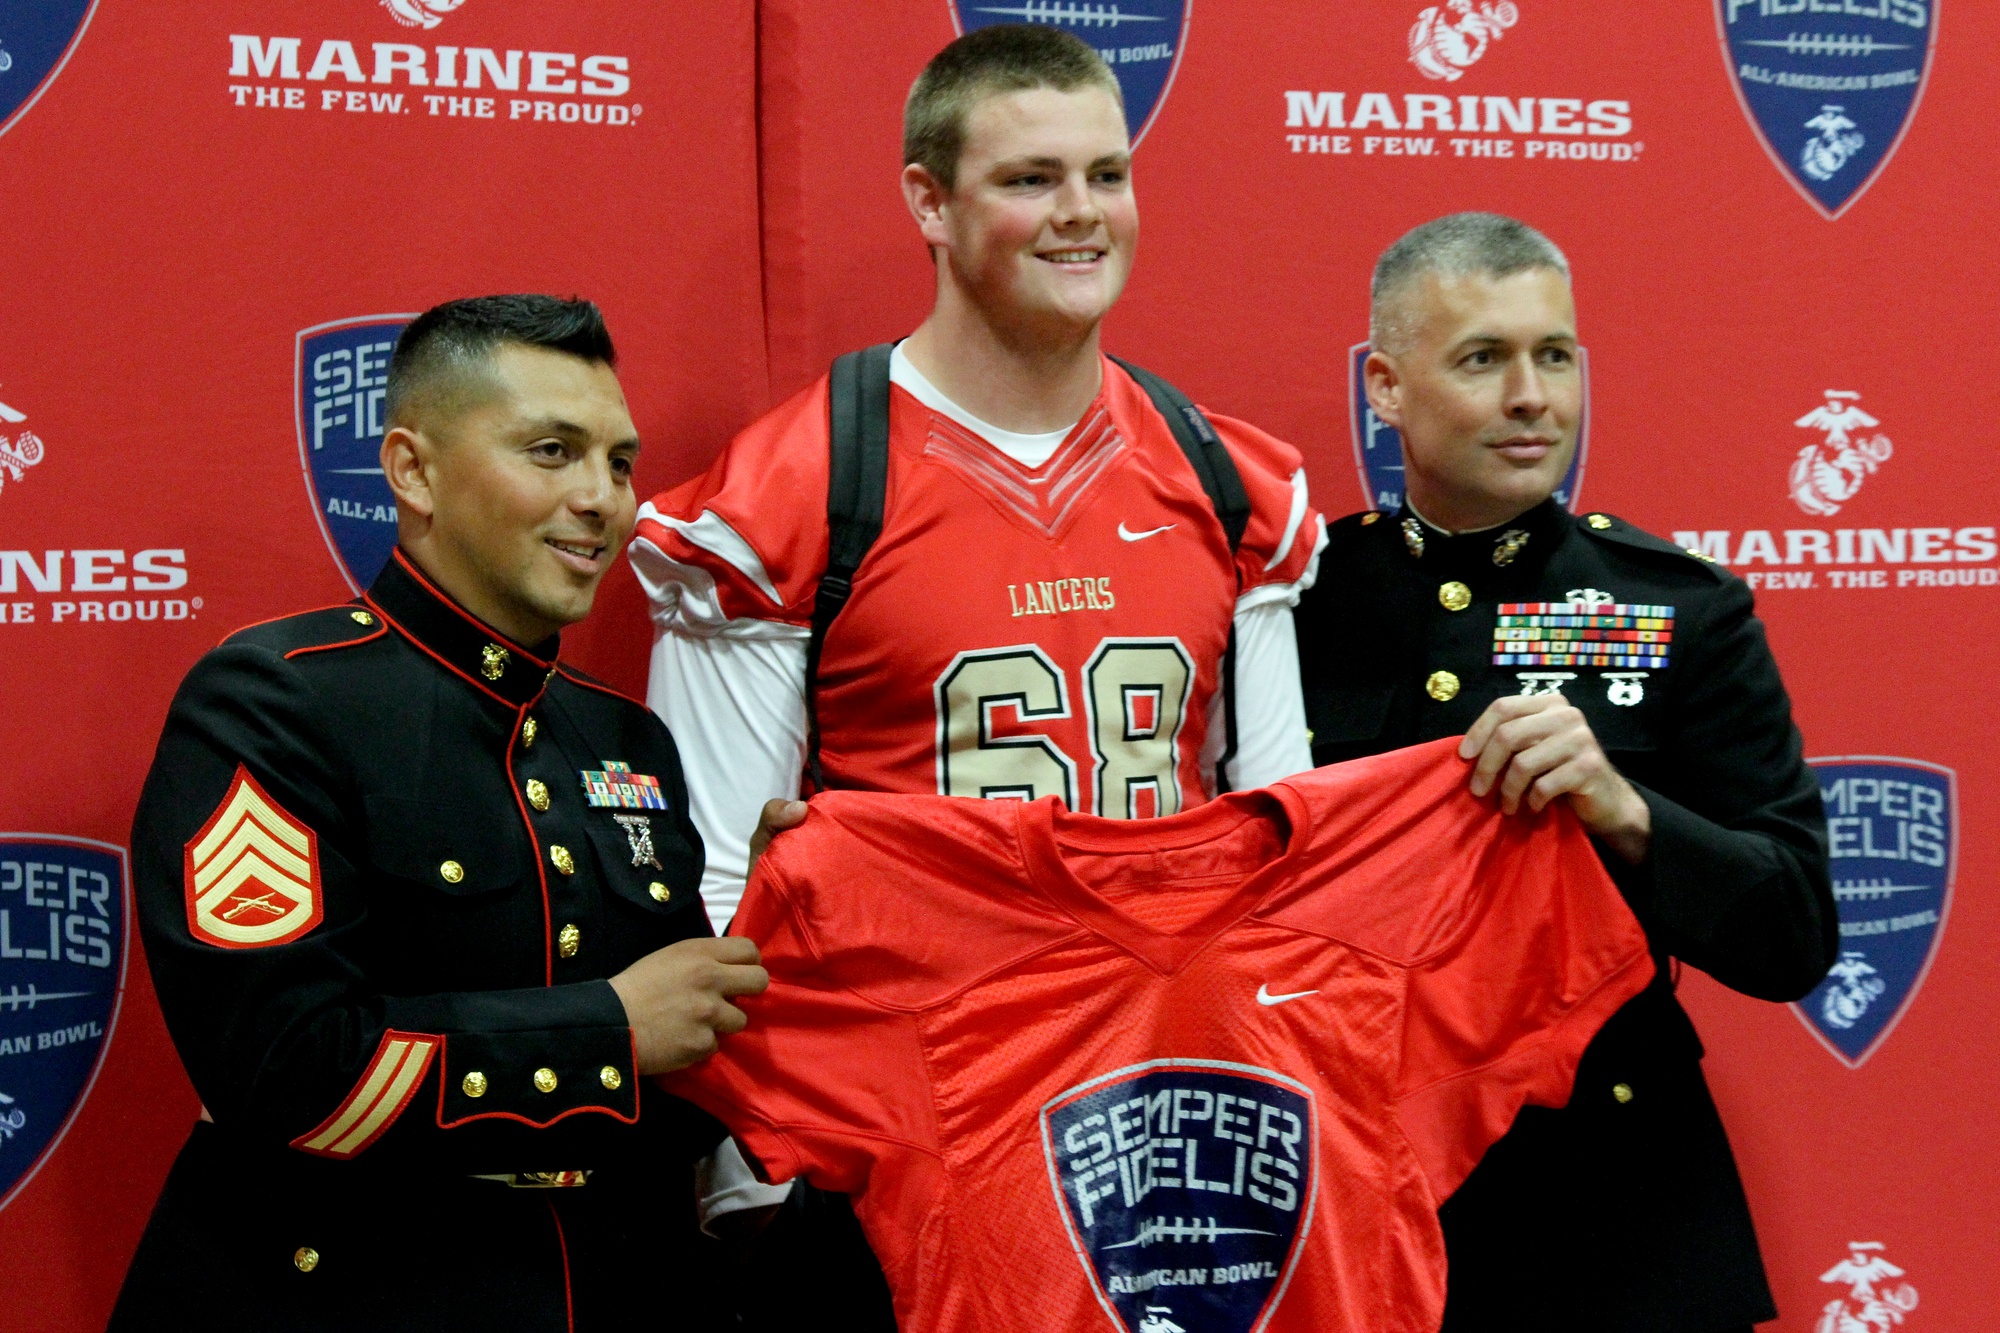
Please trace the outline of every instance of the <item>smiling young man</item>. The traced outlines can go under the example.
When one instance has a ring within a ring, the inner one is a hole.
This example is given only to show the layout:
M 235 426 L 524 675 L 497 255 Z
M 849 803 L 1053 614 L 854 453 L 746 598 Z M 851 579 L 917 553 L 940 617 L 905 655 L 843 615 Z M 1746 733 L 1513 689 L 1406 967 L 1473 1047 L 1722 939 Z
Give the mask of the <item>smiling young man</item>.
M 713 938 L 698 892 L 702 855 L 672 739 L 655 716 L 558 662 L 560 629 L 582 618 L 634 524 L 631 467 L 639 446 L 596 306 L 539 295 L 456 300 L 409 325 L 391 361 L 382 465 L 398 506 L 399 547 L 363 598 L 240 630 L 194 665 L 174 700 L 133 831 L 140 926 L 167 1024 L 206 1110 L 170 1175 L 120 1297 L 114 1329 L 181 1326 L 197 1308 L 204 1329 L 626 1329 L 642 1311 L 656 1325 L 663 1284 L 683 1292 L 672 1328 L 716 1328 L 691 1208 L 662 1206 L 692 1189 L 691 1163 L 721 1138 L 719 1126 L 642 1078 L 701 1060 L 745 1019 L 729 1000 L 766 984 L 753 944 Z
M 652 599 L 657 635 L 649 698 L 680 739 L 709 862 L 703 886 L 718 927 L 735 913 L 763 805 L 799 793 L 810 760 L 821 787 L 1018 799 L 1055 795 L 1074 810 L 1125 819 L 1172 814 L 1229 787 L 1255 787 L 1309 767 L 1290 608 L 1312 577 L 1322 536 L 1297 451 L 1241 422 L 1177 410 L 1171 424 L 1133 374 L 1101 352 L 1099 329 L 1131 273 L 1139 233 L 1130 146 L 1118 81 L 1090 46 L 1054 27 L 1012 24 L 973 31 L 944 48 L 916 79 L 905 108 L 902 195 L 935 269 L 936 304 L 919 329 L 871 362 L 886 456 L 831 498 L 879 502 L 879 531 L 857 545 L 830 518 L 832 420 L 854 401 L 825 377 L 737 436 L 705 474 L 644 506 L 631 558 Z M 1193 447 L 1176 437 L 1197 425 L 1210 435 Z M 871 380 L 862 372 L 859 415 L 867 416 Z M 741 1188 L 735 1202 L 772 1197 Z
M 1805 762 L 1782 682 L 1744 584 L 1726 571 L 1605 513 L 1574 517 L 1552 497 L 1576 453 L 1584 393 L 1568 262 L 1547 238 L 1516 220 L 1461 213 L 1418 227 L 1386 250 L 1375 269 L 1366 388 L 1372 409 L 1403 438 L 1407 498 L 1401 512 L 1355 514 L 1330 525 L 1321 581 L 1298 608 L 1298 641 L 1315 761 L 1332 763 L 1462 733 L 1472 790 L 1523 814 L 1566 800 L 1650 937 L 1657 980 L 1610 1019 L 1585 1055 L 1565 1110 L 1527 1109 L 1440 1212 L 1450 1261 L 1446 1331 L 1533 1328 L 1551 1333 L 1709 1333 L 1746 1328 L 1775 1314 L 1728 1142 L 1702 1077 L 1700 1039 L 1673 995 L 1671 958 L 1696 965 L 1735 990 L 1772 1001 L 1800 998 L 1823 977 L 1837 946 L 1818 786 Z M 1564 1276 L 1524 1295 L 1521 1274 L 1543 1270 L 1559 1255 Z

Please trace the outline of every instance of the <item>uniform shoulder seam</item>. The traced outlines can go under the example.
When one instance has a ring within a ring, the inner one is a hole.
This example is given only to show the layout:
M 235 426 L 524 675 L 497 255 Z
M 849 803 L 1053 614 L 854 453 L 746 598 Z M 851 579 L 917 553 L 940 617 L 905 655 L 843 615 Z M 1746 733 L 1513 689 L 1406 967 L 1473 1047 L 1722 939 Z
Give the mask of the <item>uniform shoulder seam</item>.
M 1593 538 L 1626 548 L 1674 559 L 1684 567 L 1690 565 L 1705 572 L 1717 583 L 1727 582 L 1730 572 L 1713 558 L 1694 548 L 1680 546 L 1615 516 L 1601 512 L 1593 512 L 1580 519 L 1578 528 Z

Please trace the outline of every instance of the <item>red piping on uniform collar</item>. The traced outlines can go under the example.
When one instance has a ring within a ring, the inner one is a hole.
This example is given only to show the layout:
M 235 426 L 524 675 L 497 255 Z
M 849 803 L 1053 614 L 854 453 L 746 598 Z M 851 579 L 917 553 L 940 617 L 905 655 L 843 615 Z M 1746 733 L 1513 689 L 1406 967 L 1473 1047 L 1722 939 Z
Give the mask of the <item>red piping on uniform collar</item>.
M 556 664 L 553 659 L 542 659 L 466 610 L 449 595 L 440 589 L 405 556 L 398 546 L 392 550 L 391 556 L 410 576 L 444 605 L 482 633 L 499 641 L 528 661 L 545 669 Z

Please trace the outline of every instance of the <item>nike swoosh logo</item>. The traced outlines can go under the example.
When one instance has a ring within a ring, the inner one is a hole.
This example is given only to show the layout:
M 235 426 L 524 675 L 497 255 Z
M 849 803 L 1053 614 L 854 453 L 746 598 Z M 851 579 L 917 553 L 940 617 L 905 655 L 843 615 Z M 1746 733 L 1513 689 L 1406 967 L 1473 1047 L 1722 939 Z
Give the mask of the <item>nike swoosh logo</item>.
M 1273 1006 L 1292 1000 L 1318 994 L 1319 990 L 1310 990 L 1292 993 L 1275 995 L 1269 993 L 1267 985 L 1260 984 L 1255 998 L 1259 1004 L 1266 1007 Z
M 1131 532 L 1121 520 L 1118 526 L 1117 532 L 1119 537 L 1126 542 L 1132 542 L 1142 540 L 1169 530 L 1177 526 L 1176 524 L 1169 524 L 1142 532 Z

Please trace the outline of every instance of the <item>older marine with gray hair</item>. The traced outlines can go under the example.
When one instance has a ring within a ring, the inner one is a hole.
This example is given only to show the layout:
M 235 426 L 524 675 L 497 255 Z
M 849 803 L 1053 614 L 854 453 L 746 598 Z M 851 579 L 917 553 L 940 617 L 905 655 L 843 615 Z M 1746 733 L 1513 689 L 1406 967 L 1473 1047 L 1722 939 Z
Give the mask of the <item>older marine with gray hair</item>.
M 1729 1144 L 1701 1071 L 1702 1044 L 1673 993 L 1671 960 L 1686 961 L 1751 997 L 1781 1002 L 1807 994 L 1835 959 L 1836 935 L 1819 794 L 1748 588 L 1728 571 L 1600 511 L 1576 517 L 1554 496 L 1578 450 L 1585 392 L 1568 261 L 1547 237 L 1511 217 L 1465 212 L 1419 226 L 1385 250 L 1375 270 L 1366 389 L 1372 411 L 1400 434 L 1407 487 L 1400 503 L 1331 523 L 1319 581 L 1297 609 L 1300 662 L 1316 763 L 1336 762 L 1460 733 L 1472 791 L 1527 819 L 1561 801 L 1581 820 L 1652 942 L 1659 979 L 1609 1021 L 1584 1058 L 1565 1110 L 1528 1109 L 1441 1211 L 1451 1269 L 1445 1329 L 1463 1333 L 1531 1327 L 1542 1333 L 1719 1333 L 1776 1315 Z

